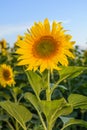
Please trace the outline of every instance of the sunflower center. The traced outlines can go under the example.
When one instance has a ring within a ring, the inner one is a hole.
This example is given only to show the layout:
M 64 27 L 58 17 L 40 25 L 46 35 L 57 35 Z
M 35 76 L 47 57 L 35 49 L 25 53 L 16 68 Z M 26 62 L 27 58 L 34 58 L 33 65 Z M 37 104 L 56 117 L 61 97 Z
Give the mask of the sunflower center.
M 3 70 L 3 76 L 6 81 L 10 80 L 11 79 L 10 76 L 10 72 L 7 70 Z
M 42 37 L 37 41 L 36 42 L 34 45 L 33 49 L 34 48 L 33 52 L 34 51 L 35 52 L 35 56 L 42 58 L 48 58 L 52 56 L 56 53 L 57 47 L 57 43 L 55 39 L 51 36 L 44 36 Z

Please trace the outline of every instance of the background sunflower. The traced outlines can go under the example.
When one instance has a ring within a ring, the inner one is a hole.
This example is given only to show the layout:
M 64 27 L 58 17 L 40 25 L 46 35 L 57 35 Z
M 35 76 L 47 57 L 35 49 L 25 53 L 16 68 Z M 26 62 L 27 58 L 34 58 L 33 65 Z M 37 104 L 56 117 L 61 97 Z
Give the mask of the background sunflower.
M 0 83 L 2 87 L 6 87 L 6 85 L 12 86 L 10 85 L 16 83 L 14 82 L 12 68 L 11 67 L 5 64 L 2 64 L 0 67 Z

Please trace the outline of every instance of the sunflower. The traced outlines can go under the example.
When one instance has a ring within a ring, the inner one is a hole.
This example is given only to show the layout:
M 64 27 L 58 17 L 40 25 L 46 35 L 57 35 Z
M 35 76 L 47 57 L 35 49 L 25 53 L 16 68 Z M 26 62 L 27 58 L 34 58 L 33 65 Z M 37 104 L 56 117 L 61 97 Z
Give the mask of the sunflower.
M 19 35 L 18 34 L 17 39 L 14 44 L 14 46 L 15 50 L 17 46 L 16 45 L 17 42 L 23 39 L 23 36 Z
M 6 48 L 6 40 L 4 39 L 3 38 L 0 42 L 0 44 L 2 48 Z
M 22 40 L 17 40 L 19 41 L 15 44 L 19 47 L 18 48 L 16 52 L 16 53 L 20 55 L 18 59 L 19 61 L 18 65 L 27 65 L 27 70 L 34 70 L 34 71 L 38 69 L 39 67 L 40 71 L 41 72 L 42 72 L 46 69 L 51 69 L 49 70 L 53 71 L 53 69 L 59 70 L 60 68 L 59 66 L 61 65 L 66 66 L 68 65 L 68 61 L 67 57 L 75 58 L 71 51 L 73 48 L 74 41 L 71 41 L 72 36 L 67 34 L 65 34 L 66 30 L 64 30 L 60 22 L 58 23 L 54 21 L 53 20 L 52 27 L 51 27 L 49 22 L 48 19 L 45 19 L 43 23 L 41 22 L 36 23 L 35 21 L 34 25 L 28 31 L 28 33 L 25 33 L 25 34 Z
M 84 57 L 87 57 L 87 50 L 85 50 L 84 53 Z
M 6 49 L 6 44 L 7 44 L 5 39 L 2 39 L 0 42 L 0 53 L 3 53 L 1 54 L 6 55 L 7 54 Z
M 15 83 L 15 82 L 13 78 L 13 74 L 12 69 L 9 65 L 3 64 L 1 65 L 0 66 L 0 82 L 1 86 L 6 87 L 6 85 L 12 86 L 10 85 Z

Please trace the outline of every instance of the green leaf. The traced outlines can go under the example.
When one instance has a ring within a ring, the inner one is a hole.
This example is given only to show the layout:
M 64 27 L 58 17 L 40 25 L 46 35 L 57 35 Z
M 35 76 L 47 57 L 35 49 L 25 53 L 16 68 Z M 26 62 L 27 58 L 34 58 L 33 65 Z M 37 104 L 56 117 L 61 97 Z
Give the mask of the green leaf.
M 42 111 L 45 115 L 48 122 L 50 122 L 51 126 L 52 124 L 52 127 L 58 117 L 61 115 L 66 115 L 72 112 L 72 110 L 71 106 L 67 104 L 64 98 L 62 98 L 58 100 L 48 101 L 43 100 L 45 101 L 40 101 L 39 104 Z
M 65 123 L 61 130 L 63 130 L 69 126 L 72 125 L 76 125 L 74 124 L 80 125 L 87 128 L 87 122 L 83 120 L 75 119 L 71 119 L 66 123 Z
M 13 91 L 16 95 L 16 96 L 21 93 L 22 93 L 22 89 L 18 87 L 15 87 L 14 86 Z
M 72 108 L 71 105 L 68 104 L 64 98 L 62 98 L 58 100 L 49 101 L 43 100 L 38 100 L 36 96 L 31 93 L 27 92 L 29 93 L 25 93 L 25 98 L 29 100 L 38 112 L 39 114 L 39 112 L 43 112 L 46 117 L 47 121 L 49 121 L 53 127 L 53 123 L 54 124 L 56 119 L 61 115 L 66 115 L 72 112 Z
M 39 103 L 37 97 L 33 94 L 29 92 L 27 92 L 27 94 L 26 92 L 24 96 L 26 100 L 27 98 L 35 108 L 38 112 L 40 108 L 39 106 Z
M 34 130 L 44 130 L 43 126 L 42 125 L 38 125 L 34 127 Z
M 64 98 L 60 98 L 62 99 L 50 101 L 42 100 L 39 102 L 40 106 L 40 107 L 42 111 L 48 119 L 49 118 L 53 115 L 51 114 L 55 114 L 53 113 L 58 109 L 60 109 L 63 104 L 64 107 L 65 102 Z
M 43 126 L 45 129 L 46 130 L 46 128 L 45 123 L 41 114 L 40 104 L 39 103 L 40 99 L 39 101 L 36 96 L 31 93 L 27 92 L 29 93 L 25 93 L 25 98 L 28 99 L 35 108 L 36 109 L 38 114 Z
M 67 103 L 65 106 L 64 106 L 58 111 L 57 112 L 54 117 L 55 120 L 59 117 L 61 116 L 68 115 L 73 111 L 73 109 L 71 105 Z
M 78 109 L 76 108 L 87 109 L 87 96 L 85 96 L 78 94 L 71 94 L 68 98 L 69 103 L 75 108 Z
M 60 69 L 62 70 L 59 70 L 59 73 L 60 79 L 58 80 L 62 80 L 61 81 L 67 78 L 74 78 L 81 74 L 84 70 L 87 70 L 87 67 L 83 67 L 71 66 L 67 66 L 69 67 L 64 67 Z
M 26 130 L 26 126 L 25 123 L 32 118 L 32 114 L 30 113 L 28 109 L 23 106 L 16 103 L 14 103 L 10 101 L 2 101 L 4 102 L 0 102 L 0 106 L 4 109 L 13 117 L 14 117 L 21 126 L 21 128 L 22 126 L 24 130 Z
M 7 100 L 11 98 L 11 96 L 7 93 L 2 90 L 1 92 L 0 90 L 0 98 L 5 98 Z
M 9 117 L 8 115 L 1 114 L 0 117 L 0 121 L 3 121 L 1 120 L 6 121 L 10 118 Z
M 74 119 L 72 117 L 60 116 L 61 121 L 62 119 L 63 124 L 65 124 L 69 121 L 71 120 L 69 119 Z
M 30 84 L 36 95 L 39 100 L 39 95 L 41 91 L 46 89 L 47 87 L 47 86 L 41 76 L 36 73 L 32 71 L 27 71 L 28 81 L 29 79 Z
M 56 85 L 55 83 L 51 90 L 51 93 L 53 93 L 54 89 L 56 89 L 57 88 L 59 83 L 65 79 L 70 78 L 68 79 L 73 78 L 74 78 L 81 74 L 84 70 L 87 70 L 87 67 L 81 67 L 73 66 L 70 66 L 66 67 L 61 67 L 61 70 L 58 71 L 59 75 L 59 78 L 57 82 L 56 81 Z
M 58 85 L 58 88 L 65 90 L 67 90 L 67 88 L 63 85 Z

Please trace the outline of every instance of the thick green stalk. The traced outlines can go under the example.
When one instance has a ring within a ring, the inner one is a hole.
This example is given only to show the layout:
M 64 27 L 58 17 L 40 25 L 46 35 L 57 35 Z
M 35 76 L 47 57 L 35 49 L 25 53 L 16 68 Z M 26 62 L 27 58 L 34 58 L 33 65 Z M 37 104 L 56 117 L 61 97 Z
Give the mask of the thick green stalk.
M 46 92 L 46 99 L 47 101 L 51 101 L 51 94 L 50 81 L 50 70 L 48 70 L 48 79 L 47 83 L 48 81 L 48 86 Z M 51 124 L 47 119 L 47 130 L 52 130 L 52 128 Z
M 47 83 L 48 81 L 48 86 L 46 91 L 46 95 L 47 101 L 50 101 L 51 99 L 51 95 L 50 82 L 50 70 L 48 70 L 48 79 Z
M 52 130 L 52 126 L 50 122 L 48 120 L 47 125 L 47 130 Z

